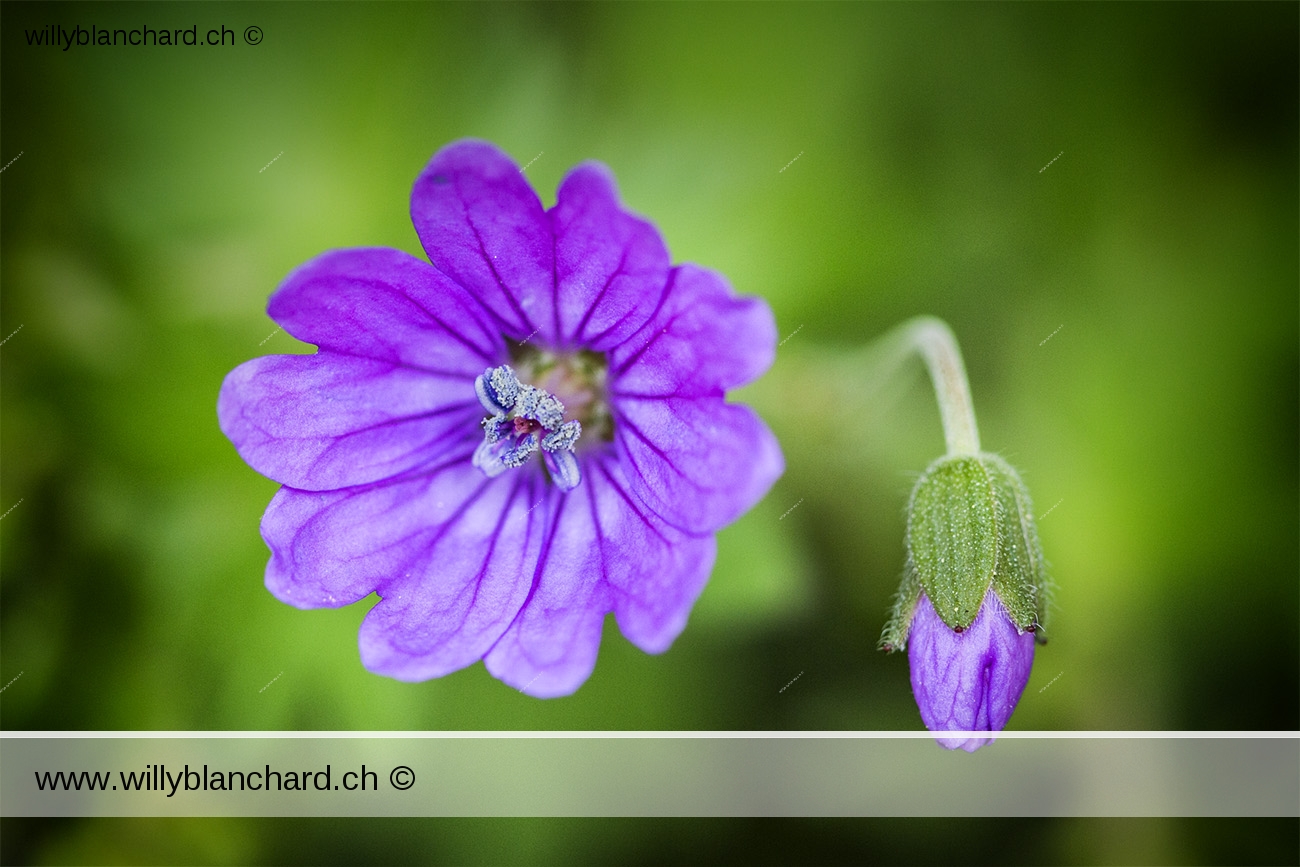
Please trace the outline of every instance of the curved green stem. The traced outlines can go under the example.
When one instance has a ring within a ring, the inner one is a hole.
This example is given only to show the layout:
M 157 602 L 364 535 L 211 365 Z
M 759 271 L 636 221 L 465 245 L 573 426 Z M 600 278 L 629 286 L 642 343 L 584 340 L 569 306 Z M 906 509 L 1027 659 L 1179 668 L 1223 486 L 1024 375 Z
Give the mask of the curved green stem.
M 768 374 L 747 389 L 745 397 L 784 430 L 786 437 L 797 437 L 807 430 L 806 419 L 864 413 L 880 418 L 904 367 L 917 355 L 924 362 L 934 387 L 949 456 L 972 455 L 980 453 L 980 440 L 962 356 L 955 338 L 946 323 L 930 315 L 910 319 L 861 349 L 840 351 L 800 347 L 792 354 L 783 354 Z
M 903 323 L 887 340 L 896 340 L 900 351 L 907 354 L 917 352 L 925 363 L 932 381 L 940 411 L 948 456 L 979 454 L 980 449 L 979 435 L 967 378 L 961 354 L 955 337 L 949 327 L 943 321 L 931 316 L 921 316 Z

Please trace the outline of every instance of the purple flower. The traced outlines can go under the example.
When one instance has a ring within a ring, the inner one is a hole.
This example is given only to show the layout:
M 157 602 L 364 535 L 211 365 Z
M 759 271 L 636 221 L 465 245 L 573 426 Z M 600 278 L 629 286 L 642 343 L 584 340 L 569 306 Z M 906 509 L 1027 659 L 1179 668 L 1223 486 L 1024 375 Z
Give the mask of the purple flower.
M 378 594 L 359 631 L 361 662 L 372 671 L 410 682 L 439 677 L 483 659 L 493 677 L 536 697 L 572 694 L 593 671 L 605 615 L 612 610 L 625 637 L 648 653 L 664 652 L 680 632 L 713 567 L 716 531 L 757 503 L 784 469 L 776 439 L 751 409 L 725 401 L 726 391 L 756 379 L 773 361 L 776 333 L 771 311 L 762 300 L 737 297 L 721 275 L 689 264 L 674 266 L 654 226 L 622 209 L 611 172 L 595 162 L 576 167 L 562 180 L 554 207 L 545 211 L 516 164 L 490 143 L 462 140 L 439 151 L 414 183 L 412 220 L 429 262 L 389 248 L 360 248 L 328 252 L 294 270 L 270 299 L 267 311 L 289 334 L 319 347 L 317 354 L 258 357 L 228 374 L 217 402 L 220 425 L 249 466 L 283 484 L 262 517 L 262 535 L 272 552 L 265 583 L 278 599 L 301 608 L 342 606 Z
M 1021 631 L 1010 618 L 994 590 L 990 587 L 971 626 L 959 633 L 942 621 L 927 595 L 920 595 L 910 629 L 907 645 L 913 692 L 926 727 L 933 731 L 1000 731 L 1005 727 L 1028 681 L 1035 651 L 1035 634 L 1029 630 Z M 935 740 L 948 749 L 962 748 L 970 753 L 993 740 L 985 737 L 954 738 L 939 737 Z

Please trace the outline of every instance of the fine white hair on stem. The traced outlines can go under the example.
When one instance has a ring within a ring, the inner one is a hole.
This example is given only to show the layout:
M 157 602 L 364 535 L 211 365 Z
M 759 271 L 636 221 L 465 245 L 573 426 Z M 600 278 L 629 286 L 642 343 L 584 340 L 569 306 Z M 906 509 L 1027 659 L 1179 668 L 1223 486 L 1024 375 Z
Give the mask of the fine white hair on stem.
M 930 316 L 920 316 L 903 323 L 881 340 L 875 366 L 879 376 L 892 378 L 897 369 L 914 354 L 919 355 L 925 364 L 932 382 L 939 407 L 948 456 L 974 455 L 980 452 L 979 435 L 969 386 L 960 350 L 951 329 L 940 319 Z

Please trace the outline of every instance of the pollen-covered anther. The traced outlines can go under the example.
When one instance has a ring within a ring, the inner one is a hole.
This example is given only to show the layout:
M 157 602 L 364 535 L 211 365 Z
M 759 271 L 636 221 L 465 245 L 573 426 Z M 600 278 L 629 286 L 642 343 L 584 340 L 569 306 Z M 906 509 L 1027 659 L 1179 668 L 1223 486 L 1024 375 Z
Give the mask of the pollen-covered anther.
M 570 450 L 575 446 L 582 432 L 581 423 L 575 420 L 564 423 L 556 430 L 543 438 L 541 445 L 544 450 L 551 452 Z
M 544 452 L 544 463 L 552 479 L 561 491 L 572 490 L 580 481 L 580 468 L 572 451 L 583 430 L 578 420 L 564 421 L 564 404 L 545 390 L 520 382 L 516 373 L 509 365 L 487 369 L 475 382 L 475 391 L 483 408 L 492 415 L 483 420 L 484 440 L 475 451 L 472 463 L 491 478 L 507 470 L 523 466 L 539 451 Z

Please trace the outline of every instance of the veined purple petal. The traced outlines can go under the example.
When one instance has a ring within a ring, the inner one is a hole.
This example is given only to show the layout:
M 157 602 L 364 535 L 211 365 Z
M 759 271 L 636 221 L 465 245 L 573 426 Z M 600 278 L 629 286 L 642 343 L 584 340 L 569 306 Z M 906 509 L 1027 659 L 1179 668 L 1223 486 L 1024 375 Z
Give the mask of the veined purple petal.
M 273 553 L 267 569 L 267 587 L 281 600 L 301 608 L 326 607 L 348 604 L 406 577 L 412 562 L 423 555 L 446 523 L 453 520 L 492 483 L 476 472 L 464 467 L 463 451 L 424 473 L 370 485 L 322 492 L 282 488 L 272 500 L 262 520 L 262 535 Z
M 548 495 L 539 473 L 523 473 L 488 481 L 463 458 L 422 476 L 358 489 L 317 494 L 282 489 L 264 519 L 263 534 L 274 553 L 267 574 L 267 585 L 278 598 L 301 607 L 346 604 L 376 590 L 383 599 L 365 616 L 360 633 L 361 658 L 368 669 L 400 680 L 419 681 L 453 672 L 480 659 L 511 622 L 527 595 L 540 544 L 544 509 L 532 507 Z
M 1029 679 L 1035 648 L 1034 634 L 1019 632 L 994 592 L 990 589 L 973 624 L 960 634 L 943 623 L 925 593 L 920 597 L 907 639 L 912 688 L 925 725 L 932 731 L 1000 731 L 1005 727 Z M 961 748 L 971 753 L 992 738 L 937 738 L 940 744 L 950 749 Z
M 770 308 L 762 299 L 737 296 L 722 275 L 688 263 L 673 269 L 671 285 L 663 304 L 650 323 L 635 336 L 609 354 L 614 374 L 611 387 L 614 393 L 644 396 L 720 396 L 727 390 L 747 384 L 762 374 L 771 364 L 775 355 L 777 330 Z
M 425 251 L 436 268 L 471 292 L 486 308 L 507 336 L 517 341 L 534 337 L 550 345 L 556 342 L 554 243 L 552 230 L 539 199 L 514 161 L 491 143 L 464 139 L 438 151 L 416 180 L 411 197 L 411 217 Z
M 703 588 L 714 560 L 715 546 L 711 536 L 696 538 L 682 535 L 639 509 L 634 497 L 627 493 L 616 461 L 607 455 L 591 457 L 583 464 L 583 483 L 555 503 L 552 527 L 542 551 L 531 594 L 514 622 L 485 659 L 489 672 L 508 684 L 537 697 L 569 695 L 585 681 L 594 667 L 605 613 L 613 608 L 625 637 L 648 652 L 664 652 L 685 624 L 691 606 Z
M 546 698 L 571 694 L 589 677 L 595 665 L 603 621 L 610 607 L 608 587 L 601 580 L 599 559 L 590 534 L 579 532 L 588 522 L 582 511 L 589 486 L 581 485 L 573 492 L 556 499 L 529 595 L 512 623 L 484 658 L 487 669 L 495 677 L 526 694 Z
M 329 490 L 374 482 L 428 463 L 475 436 L 482 413 L 467 380 L 443 374 L 436 375 L 382 361 L 330 353 L 264 356 L 241 365 L 225 377 L 218 403 L 219 425 L 243 458 L 253 469 L 285 485 L 305 490 Z
M 736 519 L 761 499 L 784 470 L 784 461 L 777 440 L 757 414 L 745 406 L 727 403 L 720 397 L 678 398 L 634 398 L 623 395 L 615 400 L 615 439 L 633 492 L 641 502 L 670 525 L 690 534 L 712 533 Z
M 409 574 L 379 593 L 384 599 L 367 614 L 359 635 L 362 662 L 368 669 L 400 680 L 420 681 L 450 673 L 482 659 L 512 621 L 526 598 L 544 534 L 547 502 L 559 496 L 541 483 L 540 474 L 526 474 L 492 481 L 479 496 L 467 502 L 462 515 L 442 528 Z
M 269 301 L 268 312 L 293 335 L 322 347 L 316 355 L 267 356 L 249 361 L 226 376 L 218 401 L 218 423 L 244 459 L 256 470 L 292 488 L 324 490 L 370 483 L 435 460 L 449 445 L 454 446 L 478 412 L 471 385 L 486 363 L 506 354 L 501 335 L 485 327 L 477 301 L 427 264 L 394 249 L 370 248 L 338 251 L 322 255 L 293 271 Z
M 605 565 L 605 579 L 613 591 L 614 611 L 622 634 L 647 654 L 665 652 L 685 627 L 691 608 L 706 585 L 716 557 L 716 540 L 712 534 L 698 536 L 686 535 L 664 523 L 635 499 L 619 461 L 609 459 L 588 462 L 593 506 L 599 518 L 598 539 Z
M 777 335 L 769 307 L 759 299 L 737 297 L 722 276 L 690 264 L 674 268 L 664 302 L 651 321 L 625 344 L 611 351 L 611 396 L 615 411 L 615 433 L 619 452 L 626 460 L 627 478 L 636 497 L 669 524 L 689 533 L 711 532 L 736 519 L 763 496 L 785 468 L 779 447 L 765 424 L 746 407 L 724 403 L 725 390 L 750 382 L 772 363 Z
M 623 210 L 612 173 L 600 163 L 586 163 L 571 170 L 559 187 L 556 206 L 549 212 L 555 236 L 555 260 L 557 333 L 561 347 L 580 347 L 603 352 L 620 345 L 654 314 L 667 285 L 670 261 L 668 252 L 654 225 Z
M 292 271 L 268 302 L 268 314 L 296 338 L 319 346 L 321 350 L 385 361 L 422 370 L 466 376 L 470 384 L 482 370 L 506 357 L 506 346 L 493 322 L 474 297 L 427 263 L 403 252 L 386 248 L 356 248 L 324 253 Z

